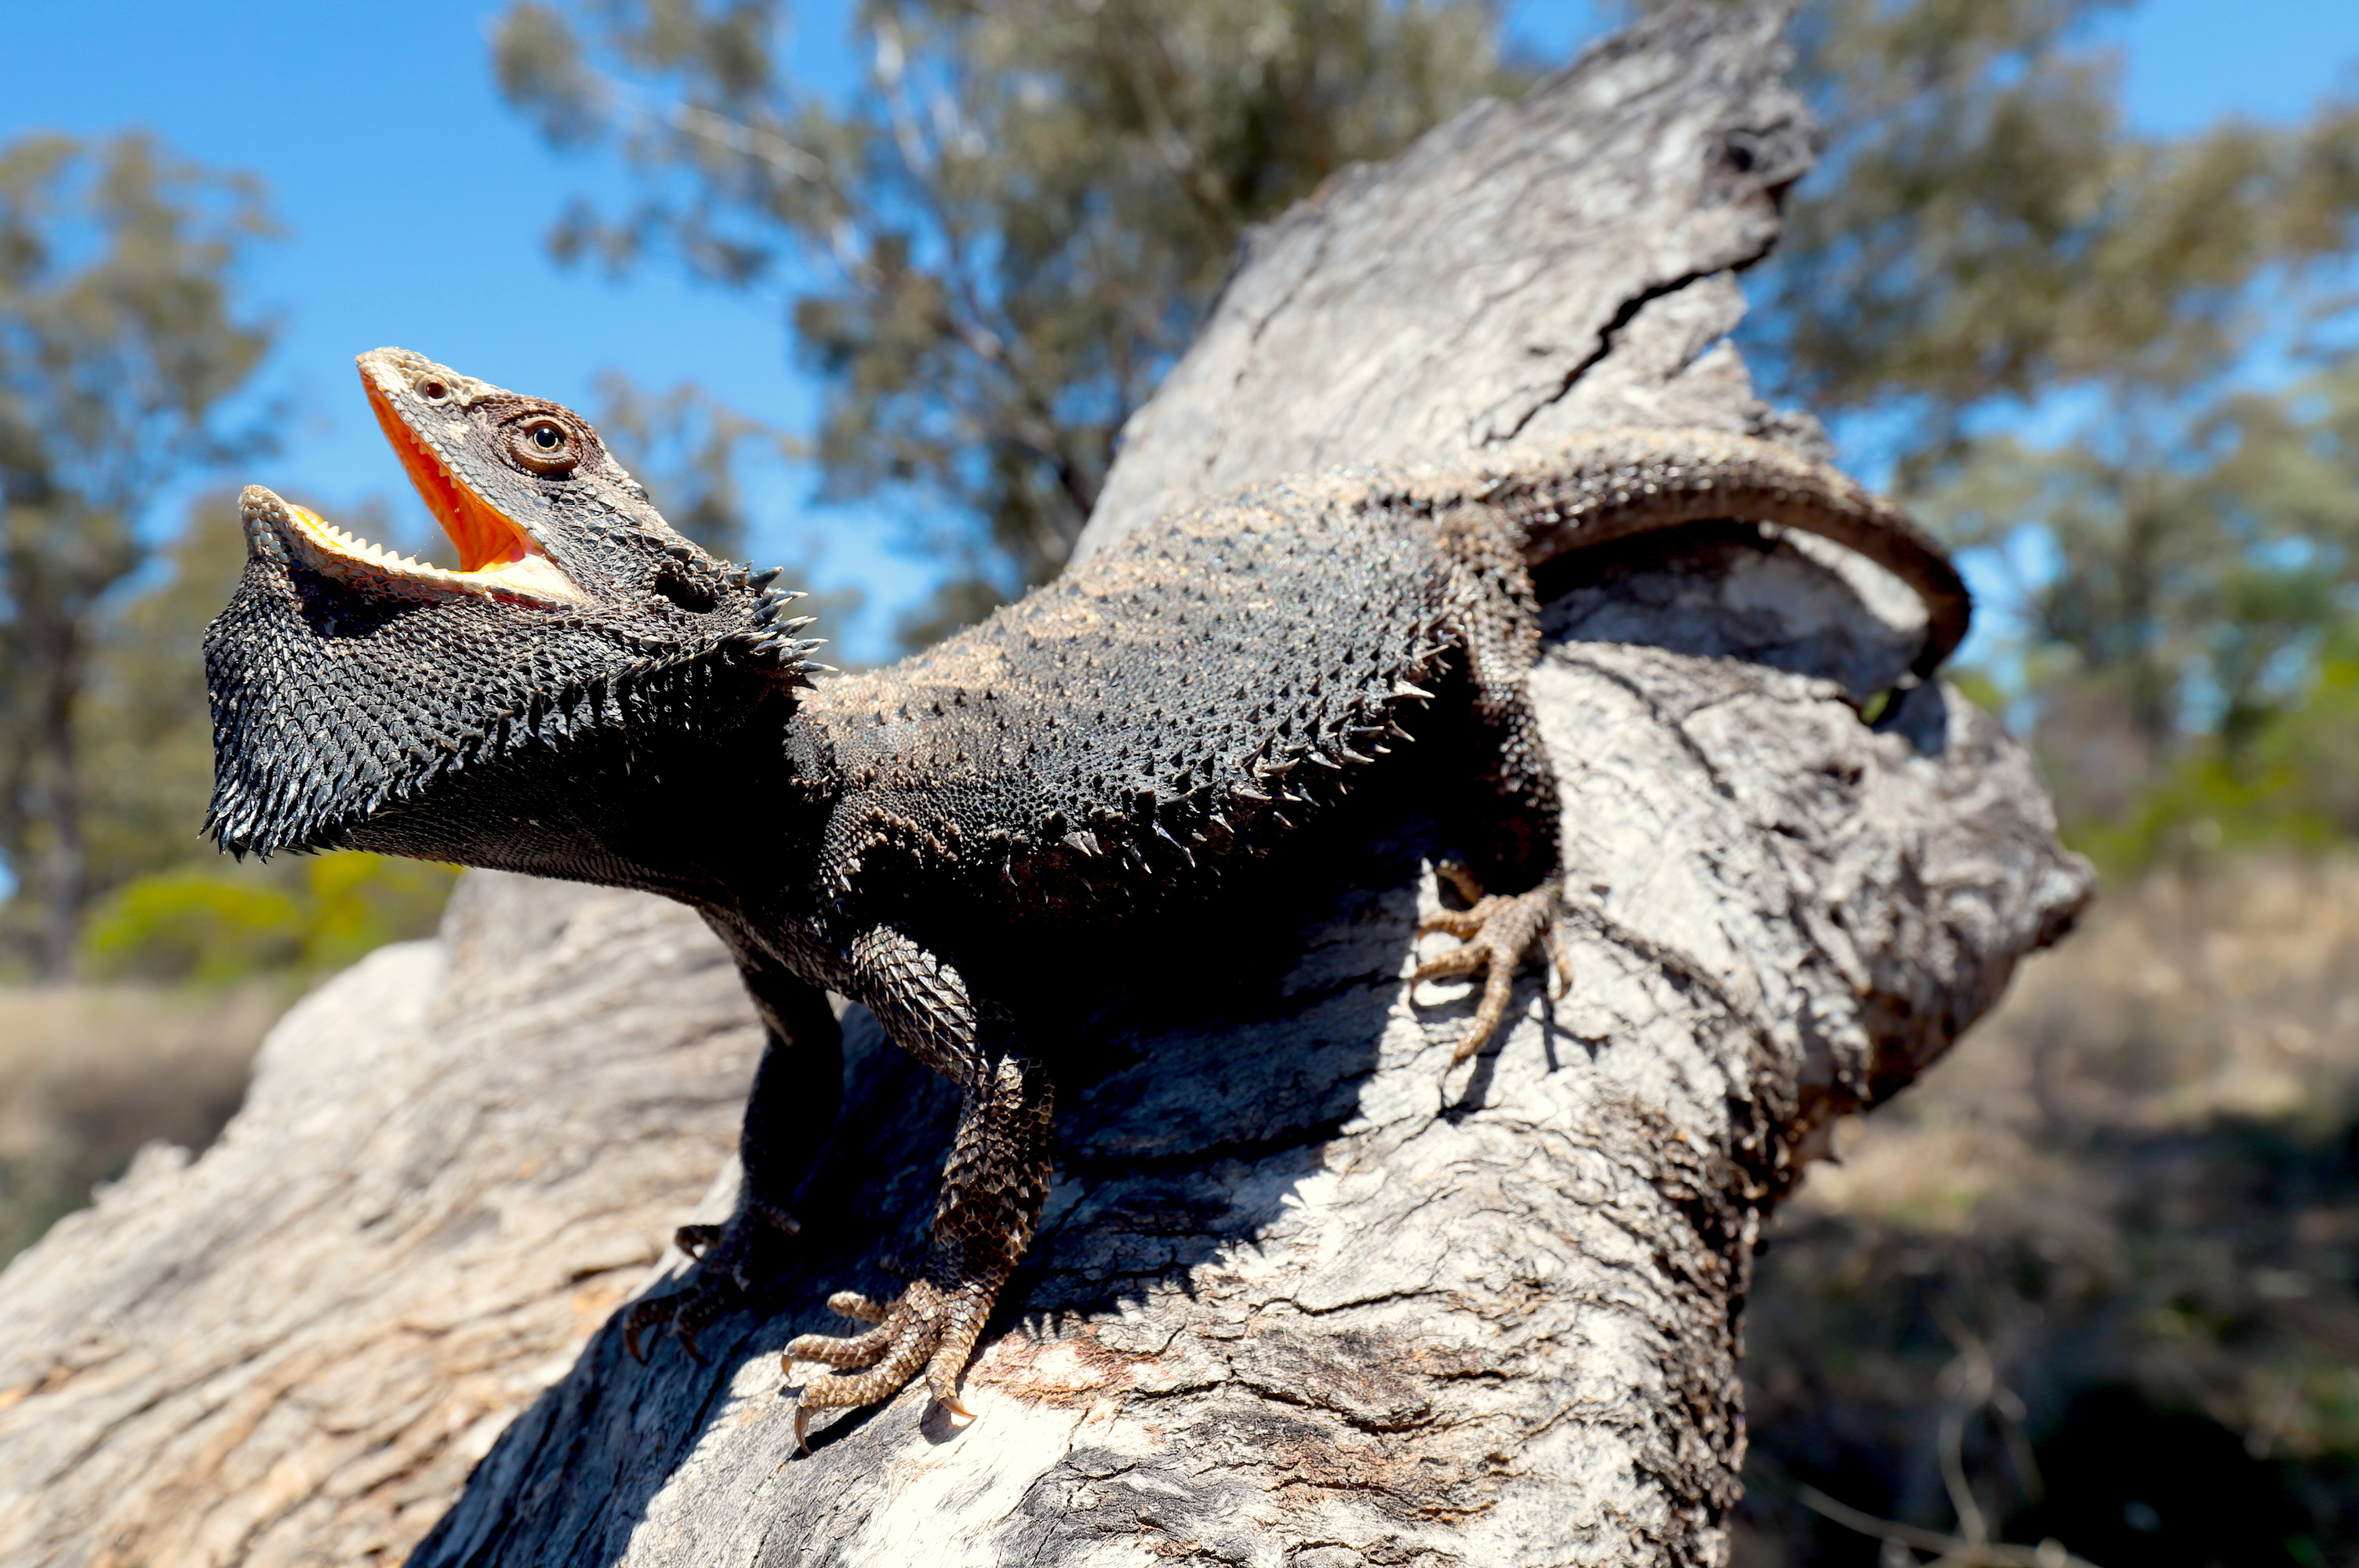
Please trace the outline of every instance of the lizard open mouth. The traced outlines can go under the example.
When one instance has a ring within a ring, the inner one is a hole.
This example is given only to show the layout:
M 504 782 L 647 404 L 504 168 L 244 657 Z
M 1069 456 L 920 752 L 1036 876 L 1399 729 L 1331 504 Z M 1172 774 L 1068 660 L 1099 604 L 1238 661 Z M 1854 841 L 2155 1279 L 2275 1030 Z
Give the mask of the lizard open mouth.
M 319 572 L 357 587 L 414 598 L 431 598 L 463 593 L 505 597 L 544 604 L 579 604 L 587 599 L 544 555 L 529 553 L 472 570 L 451 570 L 417 560 L 362 539 L 261 486 L 248 486 L 241 497 L 241 514 L 251 542 L 266 533 L 295 559 Z
M 459 554 L 457 570 L 437 567 L 367 542 L 258 486 L 246 490 L 241 507 L 250 536 L 266 528 L 311 568 L 358 586 L 413 598 L 470 592 L 551 605 L 576 605 L 589 600 L 522 526 L 473 492 L 396 411 L 364 359 L 363 383 L 373 412 L 414 487 Z
M 401 418 L 375 378 L 364 371 L 362 379 L 373 414 L 399 458 L 408 478 L 460 554 L 460 574 L 495 572 L 537 559 L 546 564 L 547 558 L 520 526 L 481 498 L 449 469 L 414 429 Z

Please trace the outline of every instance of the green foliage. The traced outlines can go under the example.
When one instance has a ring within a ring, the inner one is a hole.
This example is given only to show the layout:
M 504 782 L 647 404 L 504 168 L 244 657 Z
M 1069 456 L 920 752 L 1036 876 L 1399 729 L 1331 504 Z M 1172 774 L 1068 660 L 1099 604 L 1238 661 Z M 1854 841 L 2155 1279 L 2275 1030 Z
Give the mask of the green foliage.
M 2010 660 L 2036 717 L 2032 730 L 2070 839 L 2114 876 L 2132 875 L 2158 861 L 2275 843 L 2314 847 L 2359 834 L 2359 806 L 2351 795 L 2353 686 L 2359 664 L 2359 354 L 2348 354 L 2278 393 L 2225 392 L 2183 420 L 2117 421 L 2053 449 L 1998 437 L 1972 444 L 1922 505 L 1961 544 L 1988 547 L 1995 570 L 2013 579 L 2002 604 L 2013 618 Z
M 789 287 L 800 355 L 827 389 L 816 452 L 835 494 L 917 486 L 954 521 L 930 543 L 968 569 L 903 629 L 917 640 L 947 629 L 1061 567 L 1095 499 L 1122 425 L 1184 347 L 1248 223 L 1275 215 L 1347 162 L 1385 157 L 1481 95 L 1518 91 L 1526 77 L 1496 59 L 1495 15 L 1484 4 L 1384 0 L 870 0 L 857 15 L 872 61 L 869 90 L 839 107 L 803 91 L 782 70 L 782 15 L 769 1 L 587 4 L 570 15 L 536 0 L 517 0 L 501 22 L 495 53 L 504 91 L 560 145 L 614 140 L 643 178 L 645 199 L 617 220 L 576 202 L 556 230 L 557 254 L 626 266 L 660 243 L 702 274 L 734 286 Z
M 2209 739 L 2182 752 L 2118 811 L 2066 821 L 2066 840 L 2091 857 L 2117 885 L 2162 865 L 2191 870 L 2218 857 L 2277 846 L 2319 850 L 2359 838 L 2359 624 L 2344 620 L 2298 702 L 2255 722 L 2249 730 Z
M 344 967 L 386 943 L 431 934 L 458 869 L 353 851 L 288 859 L 272 867 L 221 865 L 186 868 L 144 876 L 114 891 L 94 910 L 84 935 L 84 969 L 97 979 L 214 984 L 272 973 L 316 973 Z
M 218 982 L 262 971 L 295 968 L 302 953 L 302 904 L 288 889 L 195 868 L 143 877 L 115 891 L 99 904 L 83 933 L 85 969 L 92 978 Z
M 1828 153 L 1789 205 L 1787 233 L 1756 291 L 1761 303 L 1746 347 L 1814 412 L 1875 411 L 1898 455 L 1916 468 L 1954 454 L 1982 414 L 2079 384 L 2159 392 L 2193 387 L 2232 367 L 2249 351 L 2262 302 L 2251 286 L 2327 281 L 2359 236 L 2359 103 L 2333 103 L 2285 129 L 2229 120 L 2186 137 L 2142 137 L 2123 123 L 2116 59 L 2089 41 L 2090 25 L 2125 0 L 1814 0 L 1799 8 L 1794 28 L 1803 83 L 1829 125 Z
M 2104 687 L 2149 758 L 2165 760 L 2183 733 L 2215 736 L 2235 752 L 2272 716 L 2299 699 L 2317 652 L 2351 614 L 2351 590 L 2359 585 L 2359 354 L 2344 354 L 2323 372 L 2278 393 L 2227 392 L 2185 418 L 2112 419 L 2066 445 L 2044 449 L 2006 436 L 1974 442 L 1922 504 L 1961 546 L 1990 547 L 2000 568 L 2016 572 L 2008 602 L 2018 621 L 2019 653 L 2035 682 Z
M 302 966 L 321 971 L 345 967 L 386 943 L 431 935 L 461 869 L 450 865 L 349 851 L 298 859 L 301 872 Z
M 223 424 L 222 404 L 245 384 L 269 342 L 270 328 L 235 315 L 231 283 L 251 244 L 270 232 L 258 185 L 173 159 L 145 136 L 128 134 L 99 146 L 39 135 L 0 149 L 0 852 L 21 885 L 0 935 L 14 935 L 52 977 L 71 968 L 84 909 L 98 888 L 91 863 L 92 784 L 82 748 L 82 713 L 109 594 L 144 566 L 149 551 L 136 526 L 150 499 L 186 470 L 260 449 L 268 420 L 237 430 Z

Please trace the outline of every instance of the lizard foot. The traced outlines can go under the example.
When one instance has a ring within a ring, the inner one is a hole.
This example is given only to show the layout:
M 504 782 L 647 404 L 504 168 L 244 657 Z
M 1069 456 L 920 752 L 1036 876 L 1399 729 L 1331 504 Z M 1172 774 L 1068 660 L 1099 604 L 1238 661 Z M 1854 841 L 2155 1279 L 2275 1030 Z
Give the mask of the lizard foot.
M 972 1413 L 958 1397 L 957 1383 L 994 1304 L 1005 1275 L 944 1285 L 926 1276 L 912 1281 L 888 1307 L 853 1291 L 835 1293 L 827 1302 L 832 1312 L 876 1325 L 851 1337 L 815 1334 L 798 1336 L 785 1347 L 781 1364 L 790 1380 L 797 1358 L 858 1371 L 856 1375 L 821 1377 L 804 1383 L 795 1416 L 797 1447 L 805 1447 L 810 1415 L 812 1411 L 857 1407 L 891 1397 L 925 1367 L 931 1396 L 954 1416 L 966 1417 Z
M 1472 906 L 1464 911 L 1440 910 L 1419 922 L 1419 935 L 1440 931 L 1460 938 L 1462 946 L 1420 963 L 1411 976 L 1411 983 L 1484 971 L 1484 989 L 1473 1022 L 1452 1054 L 1452 1067 L 1480 1050 L 1506 1014 L 1515 972 L 1536 947 L 1545 946 L 1555 976 L 1568 988 L 1571 980 L 1571 961 L 1560 927 L 1562 902 L 1560 880 L 1553 874 L 1539 886 L 1516 895 L 1487 895 L 1465 866 L 1443 860 L 1435 869 Z
M 633 1358 L 644 1365 L 648 1357 L 640 1336 L 650 1329 L 666 1328 L 699 1365 L 710 1364 L 697 1344 L 697 1335 L 755 1294 L 756 1280 L 769 1271 L 756 1268 L 756 1255 L 778 1236 L 799 1233 L 799 1224 L 785 1211 L 755 1205 L 724 1226 L 700 1224 L 679 1227 L 673 1244 L 703 1265 L 699 1281 L 684 1291 L 636 1303 L 625 1321 L 625 1346 Z

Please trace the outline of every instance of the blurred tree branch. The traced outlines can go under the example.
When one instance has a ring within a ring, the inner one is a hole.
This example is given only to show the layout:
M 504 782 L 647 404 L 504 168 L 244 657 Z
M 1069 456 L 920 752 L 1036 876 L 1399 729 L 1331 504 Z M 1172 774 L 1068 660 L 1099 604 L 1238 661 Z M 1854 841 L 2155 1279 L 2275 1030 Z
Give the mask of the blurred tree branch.
M 2069 385 L 2182 393 L 2230 370 L 2248 352 L 2265 303 L 2256 284 L 2292 288 L 2331 278 L 2359 242 L 2359 101 L 2329 101 L 2299 123 L 2277 128 L 2231 119 L 2182 137 L 2143 135 L 2125 122 L 2117 59 L 2091 39 L 2093 25 L 2126 0 L 1814 0 L 1799 10 L 1791 31 L 1801 58 L 1798 78 L 1830 126 L 1827 155 L 1790 203 L 1788 235 L 1767 267 L 1746 344 L 1794 396 L 1828 412 L 1875 410 L 1908 477 L 1919 479 L 1956 451 L 1998 405 L 2024 406 Z

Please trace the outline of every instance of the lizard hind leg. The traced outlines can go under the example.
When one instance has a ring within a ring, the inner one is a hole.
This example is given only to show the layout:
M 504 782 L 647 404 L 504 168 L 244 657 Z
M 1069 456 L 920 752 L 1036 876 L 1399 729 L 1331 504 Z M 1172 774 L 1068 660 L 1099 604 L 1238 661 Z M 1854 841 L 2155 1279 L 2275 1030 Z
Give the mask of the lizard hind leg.
M 1475 1016 L 1453 1052 L 1451 1065 L 1455 1066 L 1478 1052 L 1505 1018 L 1516 970 L 1537 947 L 1546 947 L 1554 978 L 1566 989 L 1571 984 L 1571 968 L 1560 929 L 1562 901 L 1559 881 L 1554 876 L 1521 894 L 1487 895 L 1467 867 L 1446 860 L 1437 865 L 1437 875 L 1450 882 L 1471 905 L 1466 911 L 1439 910 L 1419 922 L 1419 935 L 1440 932 L 1458 937 L 1462 945 L 1418 964 L 1410 978 L 1412 985 L 1430 979 L 1484 972 L 1484 986 Z
M 1440 930 L 1460 938 L 1462 945 L 1417 966 L 1411 982 L 1482 971 L 1485 982 L 1474 1019 L 1452 1054 L 1453 1067 L 1479 1051 L 1505 1019 L 1516 972 L 1527 956 L 1544 946 L 1561 981 L 1570 985 L 1570 968 L 1563 942 L 1559 784 L 1528 691 L 1528 676 L 1541 651 L 1538 608 L 1516 539 L 1500 517 L 1479 506 L 1467 506 L 1439 518 L 1436 539 L 1448 564 L 1445 622 L 1462 649 L 1477 726 L 1493 749 L 1479 794 L 1487 849 L 1486 876 L 1527 892 L 1490 895 L 1469 868 L 1444 860 L 1436 870 L 1472 906 L 1464 911 L 1440 911 L 1420 923 L 1419 935 Z

